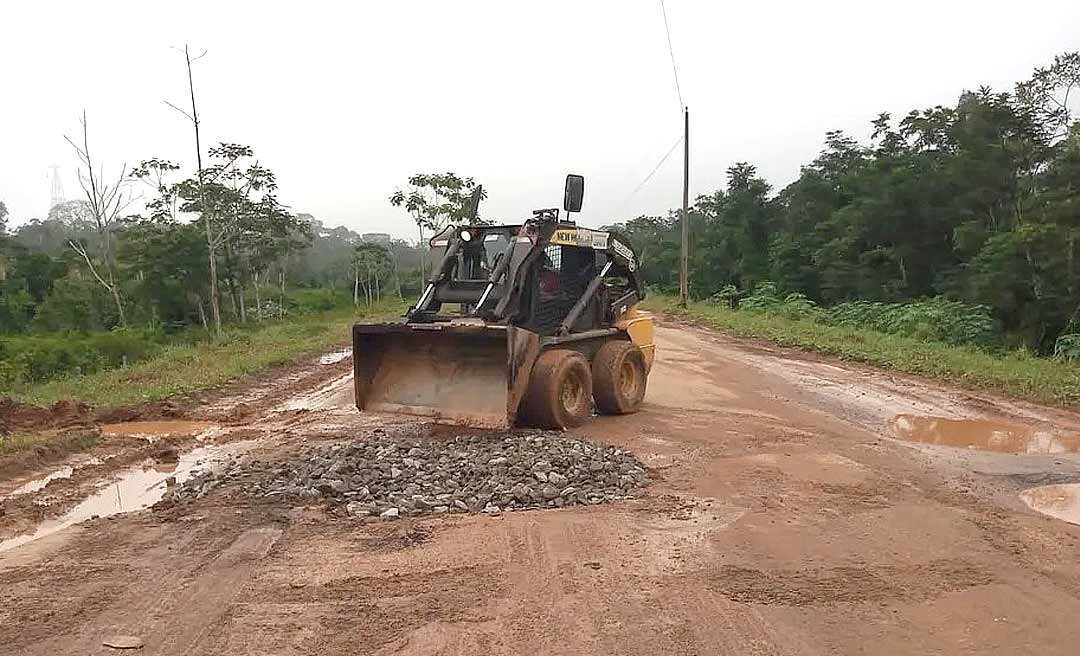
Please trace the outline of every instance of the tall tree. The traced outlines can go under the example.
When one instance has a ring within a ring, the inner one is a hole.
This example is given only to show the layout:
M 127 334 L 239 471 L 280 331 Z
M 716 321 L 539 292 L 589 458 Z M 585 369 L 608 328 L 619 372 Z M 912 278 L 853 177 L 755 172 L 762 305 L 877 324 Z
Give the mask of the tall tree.
M 354 289 L 353 293 L 354 305 L 359 305 L 359 292 L 362 286 L 365 293 L 366 304 L 370 306 L 373 302 L 381 299 L 382 290 L 381 285 L 384 279 L 391 273 L 393 266 L 389 252 L 382 246 L 372 243 L 361 243 L 355 248 L 353 261 L 354 271 Z
M 398 207 L 404 207 L 417 225 L 419 237 L 419 246 L 423 251 L 426 247 L 424 235 L 426 230 L 436 233 L 444 228 L 447 224 L 458 223 L 473 217 L 477 207 L 473 204 L 473 192 L 479 187 L 472 177 L 463 178 L 452 172 L 429 174 L 417 174 L 408 178 L 408 191 L 396 190 L 389 198 L 391 205 Z M 486 193 L 481 189 L 478 201 L 486 198 Z M 424 272 L 424 264 L 421 258 L 421 277 Z
M 165 100 L 165 103 L 188 118 L 193 126 L 197 171 L 195 190 L 198 201 L 197 211 L 202 215 L 208 254 L 208 273 L 212 314 L 215 334 L 221 335 L 221 317 L 217 270 L 217 250 L 222 240 L 222 233 L 215 234 L 212 227 L 214 217 L 206 202 L 205 177 L 203 167 L 200 130 L 200 121 L 196 103 L 193 80 L 192 63 L 206 55 L 206 51 L 194 58 L 191 57 L 189 47 L 185 44 L 183 51 L 186 67 L 191 109 L 190 113 Z
M 127 168 L 123 165 L 115 182 L 110 183 L 104 179 L 102 169 L 96 170 L 89 146 L 87 117 L 84 111 L 80 120 L 82 131 L 81 146 L 70 138 L 64 137 L 75 150 L 82 165 L 79 170 L 78 179 L 86 197 L 98 242 L 97 249 L 101 262 L 101 271 L 95 264 L 87 244 L 73 239 L 68 242 L 71 248 L 84 260 L 92 275 L 108 292 L 114 301 L 119 324 L 123 327 L 126 323 L 114 250 L 114 230 L 121 212 L 129 205 L 132 199 L 125 189 L 127 182 Z

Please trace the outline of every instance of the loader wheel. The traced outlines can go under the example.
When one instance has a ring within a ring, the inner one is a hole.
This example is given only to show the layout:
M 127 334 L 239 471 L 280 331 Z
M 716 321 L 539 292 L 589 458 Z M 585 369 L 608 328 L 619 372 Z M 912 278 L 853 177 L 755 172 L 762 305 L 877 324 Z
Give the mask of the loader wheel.
M 644 356 L 640 348 L 631 342 L 620 340 L 611 340 L 602 345 L 595 355 L 592 365 L 593 393 L 598 411 L 605 414 L 629 414 L 638 410 L 645 395 L 647 379 L 647 375 Z
M 579 352 L 562 349 L 554 349 L 542 353 L 538 358 L 531 373 L 528 389 L 524 400 L 526 417 L 529 423 L 546 428 L 558 429 L 578 426 L 588 418 L 591 408 L 590 397 L 592 381 L 588 360 Z

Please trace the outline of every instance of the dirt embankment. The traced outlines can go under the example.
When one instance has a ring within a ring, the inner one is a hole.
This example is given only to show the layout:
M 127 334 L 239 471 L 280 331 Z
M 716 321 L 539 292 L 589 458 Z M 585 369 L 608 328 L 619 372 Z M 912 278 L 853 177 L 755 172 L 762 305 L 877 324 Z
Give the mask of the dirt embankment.
M 97 653 L 107 635 L 136 635 L 148 654 L 620 653 L 891 654 L 1071 654 L 1080 638 L 1080 527 L 1032 512 L 1018 494 L 1035 484 L 1080 482 L 1080 456 L 1054 435 L 1080 425 L 1072 413 L 963 392 L 915 379 L 733 340 L 705 331 L 670 324 L 657 329 L 658 355 L 642 413 L 592 419 L 578 434 L 626 450 L 647 467 L 650 484 L 642 498 L 585 506 L 491 514 L 429 514 L 392 521 L 360 519 L 337 505 L 261 492 L 229 480 L 193 501 L 81 524 L 0 553 L 0 642 L 18 654 Z M 262 434 L 248 457 L 283 465 L 306 461 L 309 445 L 351 444 L 378 430 L 414 435 L 417 440 L 446 440 L 454 435 L 406 421 L 357 413 L 350 405 L 348 374 L 342 372 L 289 397 L 289 384 L 271 380 L 204 407 L 207 418 L 228 416 L 230 402 L 247 404 L 246 425 Z M 1015 444 L 1016 435 L 1031 435 L 1030 447 L 1011 453 L 913 439 L 915 433 L 950 433 L 958 427 L 941 421 L 1032 427 L 985 444 Z

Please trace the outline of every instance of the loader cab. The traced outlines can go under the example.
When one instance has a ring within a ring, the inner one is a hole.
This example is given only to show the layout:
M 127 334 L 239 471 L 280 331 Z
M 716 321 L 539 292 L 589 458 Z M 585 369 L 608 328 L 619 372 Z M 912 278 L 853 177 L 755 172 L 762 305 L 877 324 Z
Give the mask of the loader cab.
M 429 318 L 435 318 L 443 309 L 443 305 L 457 305 L 461 310 L 455 314 L 469 314 L 483 295 L 491 275 L 505 258 L 515 256 L 516 240 L 522 225 L 468 225 L 464 226 L 449 226 L 430 240 L 429 244 L 433 250 L 442 249 L 442 257 L 450 259 L 443 262 L 444 274 L 441 281 L 433 291 L 433 299 L 429 306 Z M 487 300 L 491 307 L 502 298 L 508 284 L 502 282 L 494 285 Z

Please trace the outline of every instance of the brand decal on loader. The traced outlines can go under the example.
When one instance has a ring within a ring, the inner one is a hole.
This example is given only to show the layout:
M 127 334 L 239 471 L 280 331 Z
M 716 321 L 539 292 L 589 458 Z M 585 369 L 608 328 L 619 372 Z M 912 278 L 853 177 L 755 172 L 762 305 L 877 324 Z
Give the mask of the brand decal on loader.
M 606 250 L 608 247 L 609 233 L 602 231 L 597 231 L 586 229 L 579 228 L 575 229 L 561 229 L 555 230 L 550 240 L 551 244 L 576 246 L 592 248 L 596 250 Z
M 612 247 L 615 252 L 626 260 L 626 266 L 628 270 L 633 271 L 637 268 L 632 250 L 624 244 L 617 240 L 611 240 Z

